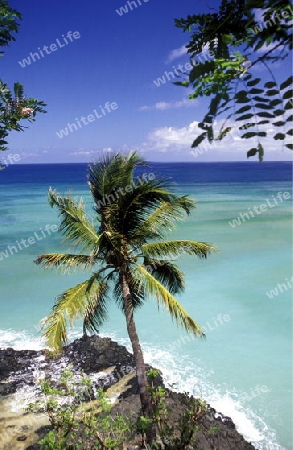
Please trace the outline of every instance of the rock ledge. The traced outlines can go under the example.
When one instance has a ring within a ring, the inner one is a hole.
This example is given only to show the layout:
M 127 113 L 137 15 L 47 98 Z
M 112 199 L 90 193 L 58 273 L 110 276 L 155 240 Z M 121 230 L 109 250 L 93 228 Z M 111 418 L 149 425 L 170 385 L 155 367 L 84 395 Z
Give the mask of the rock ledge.
M 127 377 L 124 390 L 119 396 L 114 408 L 114 412 L 129 415 L 133 412 L 139 415 L 140 405 L 135 375 L 135 367 L 132 355 L 125 348 L 108 338 L 101 338 L 97 335 L 83 339 L 78 339 L 65 347 L 61 355 L 53 359 L 48 357 L 48 353 L 44 350 L 38 351 L 29 350 L 17 351 L 11 348 L 0 349 L 0 402 L 5 405 L 5 414 L 0 414 L 0 448 L 4 450 L 35 450 L 41 447 L 36 443 L 46 431 L 48 423 L 43 420 L 38 420 L 20 409 L 18 412 L 8 411 L 7 401 L 21 396 L 25 392 L 32 392 L 32 396 L 38 394 L 38 381 L 45 374 L 53 379 L 57 378 L 62 370 L 72 364 L 74 372 L 82 370 L 93 378 L 95 387 L 113 388 L 117 382 Z M 232 420 L 217 412 L 208 405 L 207 410 L 201 415 L 196 424 L 199 428 L 197 435 L 198 450 L 255 450 L 254 446 L 244 440 L 243 436 L 238 433 Z M 184 407 L 184 394 L 177 393 L 170 391 L 168 405 L 175 419 Z M 211 434 L 210 429 L 215 429 Z

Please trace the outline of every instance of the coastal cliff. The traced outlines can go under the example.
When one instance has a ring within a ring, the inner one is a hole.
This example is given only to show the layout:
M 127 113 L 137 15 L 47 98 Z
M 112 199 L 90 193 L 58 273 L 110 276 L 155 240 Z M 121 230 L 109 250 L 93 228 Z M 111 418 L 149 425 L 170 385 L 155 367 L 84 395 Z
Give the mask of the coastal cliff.
M 40 416 L 25 412 L 24 407 L 38 395 L 39 391 L 38 380 L 46 376 L 53 380 L 58 378 L 62 370 L 72 365 L 74 371 L 83 371 L 91 377 L 96 388 L 102 387 L 115 402 L 112 412 L 127 415 L 140 413 L 140 404 L 135 374 L 135 368 L 132 355 L 125 348 L 108 338 L 101 338 L 96 335 L 85 339 L 78 339 L 64 348 L 61 355 L 55 358 L 51 358 L 46 350 L 35 351 L 31 350 L 17 351 L 11 348 L 0 349 L 0 449 L 5 450 L 36 450 L 42 448 L 36 443 L 49 430 L 49 422 L 45 415 Z M 197 417 L 195 425 L 198 430 L 196 434 L 196 449 L 201 450 L 254 450 L 254 446 L 244 440 L 243 436 L 238 433 L 232 420 L 207 405 L 203 413 Z M 174 420 L 184 409 L 185 394 L 169 391 L 168 404 Z M 140 448 L 128 446 L 127 448 Z M 163 384 L 162 380 L 158 381 Z

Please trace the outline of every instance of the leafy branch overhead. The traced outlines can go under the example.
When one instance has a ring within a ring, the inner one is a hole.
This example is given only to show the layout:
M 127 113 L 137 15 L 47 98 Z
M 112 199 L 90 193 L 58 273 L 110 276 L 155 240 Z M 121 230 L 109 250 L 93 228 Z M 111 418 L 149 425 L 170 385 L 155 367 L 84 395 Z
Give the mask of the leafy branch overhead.
M 235 132 L 243 139 L 255 138 L 256 146 L 247 151 L 247 157 L 258 155 L 259 159 L 263 159 L 264 149 L 260 139 L 266 137 L 269 129 L 274 131 L 273 138 L 276 142 L 282 141 L 284 146 L 293 150 L 292 139 L 293 131 L 290 127 L 293 119 L 292 110 L 292 83 L 293 77 L 286 77 L 279 85 L 271 69 L 276 63 L 282 64 L 292 49 L 292 38 L 291 25 L 293 8 L 288 2 L 280 0 L 222 0 L 218 11 L 213 9 L 211 13 L 189 16 L 185 19 L 175 20 L 176 26 L 193 34 L 186 48 L 191 57 L 192 67 L 187 80 L 175 82 L 177 86 L 192 87 L 193 93 L 189 95 L 190 100 L 207 96 L 211 98 L 207 113 L 198 125 L 200 133 L 191 146 L 196 148 L 204 141 L 222 140 L 230 133 Z M 265 68 L 266 80 L 255 75 L 255 67 Z M 217 119 L 221 120 L 221 129 L 216 131 L 215 124 Z M 207 60 L 196 59 L 204 53 Z M 256 22 L 260 15 L 261 23 Z
M 10 90 L 7 84 L 0 79 L 0 151 L 7 150 L 7 143 L 6 139 L 10 131 L 23 131 L 25 127 L 21 123 L 22 120 L 28 120 L 29 122 L 33 122 L 37 113 L 45 113 L 44 107 L 47 105 L 45 103 L 35 98 L 28 98 L 25 96 L 23 87 L 19 82 L 14 83 L 13 91 Z M 14 33 L 18 32 L 19 24 L 16 20 L 21 19 L 21 14 L 17 11 L 9 6 L 7 2 L 0 0 L 0 47 L 7 46 L 11 41 L 15 41 Z M 0 56 L 3 56 L 4 52 L 0 52 Z

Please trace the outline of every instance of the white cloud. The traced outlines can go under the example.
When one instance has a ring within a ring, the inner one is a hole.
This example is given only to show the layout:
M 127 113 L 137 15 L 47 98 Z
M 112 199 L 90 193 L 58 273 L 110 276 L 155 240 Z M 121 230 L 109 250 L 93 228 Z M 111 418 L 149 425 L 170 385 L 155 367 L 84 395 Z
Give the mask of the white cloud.
M 138 110 L 141 111 L 151 110 L 152 108 L 152 107 L 145 105 L 140 107 L 139 106 Z
M 74 152 L 68 154 L 72 156 L 86 155 L 90 155 L 94 152 L 90 151 L 78 151 Z
M 198 125 L 197 127 L 198 122 L 191 122 L 188 126 L 180 128 L 174 127 L 164 127 L 158 128 L 149 133 L 148 138 L 148 142 L 144 144 L 146 146 L 156 150 L 164 152 L 170 149 L 173 149 L 185 147 L 190 147 L 194 139 L 198 136 L 199 132 Z
M 188 55 L 189 58 L 192 55 L 188 53 L 188 49 L 186 47 L 187 44 L 184 45 L 179 48 L 171 50 L 165 62 L 167 64 L 168 64 L 184 55 Z M 202 61 L 200 56 L 201 55 L 207 58 L 205 59 L 209 59 L 211 58 L 210 56 L 206 57 L 206 55 L 209 55 L 209 44 L 205 44 L 203 48 L 202 47 L 202 51 L 199 56 L 194 58 L 196 62 L 196 60 Z
M 143 145 L 149 146 L 154 149 L 154 148 L 160 151 L 175 150 L 179 148 L 185 148 L 190 150 L 193 141 L 201 134 L 202 130 L 198 126 L 199 121 L 194 121 L 188 125 L 180 128 L 176 127 L 164 127 L 158 128 L 150 132 L 148 136 L 148 142 Z M 228 149 L 231 145 L 231 139 L 235 140 L 235 133 L 232 139 L 227 138 L 226 143 L 223 141 L 217 141 L 211 144 L 207 143 L 205 144 L 211 148 L 216 148 L 220 149 L 221 147 L 226 148 L 227 146 L 227 140 L 229 143 Z M 217 131 L 220 127 L 220 123 L 214 125 Z
M 185 45 L 184 45 L 179 48 L 171 50 L 165 62 L 167 64 L 180 57 L 187 54 L 187 50 Z
M 192 142 L 200 135 L 202 131 L 198 126 L 199 122 L 195 121 L 184 127 L 164 127 L 156 128 L 148 134 L 147 141 L 142 144 L 141 150 L 145 152 L 162 153 L 170 152 L 170 155 L 193 156 L 200 161 L 215 160 L 229 160 L 246 159 L 246 154 L 249 149 L 257 146 L 257 141 L 253 139 L 241 139 L 238 128 L 241 124 L 237 122 L 237 128 L 226 136 L 222 141 L 214 141 L 211 143 L 205 141 L 198 147 L 194 149 L 191 148 Z M 290 150 L 283 147 L 281 141 L 275 141 L 273 137 L 276 131 L 268 123 L 266 130 L 268 134 L 268 138 L 261 138 L 261 142 L 265 150 L 265 155 L 270 155 L 270 159 L 291 160 L 292 154 Z M 215 135 L 218 133 L 222 125 L 223 121 L 215 122 Z M 225 126 L 235 126 L 235 122 L 226 122 Z
M 197 106 L 199 101 L 195 100 L 191 100 L 187 98 L 185 98 L 179 101 L 171 102 L 169 102 L 163 101 L 155 103 L 154 105 L 150 106 L 145 105 L 139 108 L 139 111 L 156 110 L 163 111 L 176 108 L 189 107 Z
M 92 155 L 98 153 L 108 153 L 114 151 L 114 149 L 110 147 L 106 147 L 104 148 L 87 150 L 87 149 L 80 148 L 73 152 L 69 153 L 69 155 Z
M 165 152 L 169 150 L 188 149 L 190 154 L 192 151 L 191 146 L 193 142 L 202 132 L 201 128 L 197 127 L 199 122 L 195 121 L 189 124 L 188 126 L 179 128 L 175 127 L 164 127 L 158 128 L 149 133 L 148 138 L 148 143 L 145 145 L 150 145 L 151 148 L 160 151 Z M 222 141 L 215 141 L 210 144 L 206 140 L 200 147 L 210 150 L 221 150 L 232 151 L 231 146 L 231 141 L 236 144 L 235 134 L 234 136 L 227 137 L 226 142 Z M 216 129 L 220 127 L 216 124 Z

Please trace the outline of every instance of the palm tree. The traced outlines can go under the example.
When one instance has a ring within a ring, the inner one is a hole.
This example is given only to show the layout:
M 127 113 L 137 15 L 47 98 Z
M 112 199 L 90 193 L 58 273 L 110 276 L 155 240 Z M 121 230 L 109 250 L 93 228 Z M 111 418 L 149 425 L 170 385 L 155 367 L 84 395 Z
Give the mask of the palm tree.
M 144 303 L 148 296 L 156 297 L 158 304 L 165 306 L 172 318 L 186 330 L 199 337 L 205 336 L 202 330 L 172 295 L 184 290 L 184 275 L 170 259 L 184 253 L 205 259 L 214 247 L 207 243 L 184 240 L 161 241 L 166 231 L 173 229 L 176 222 L 183 219 L 195 205 L 194 201 L 186 196 L 177 196 L 171 192 L 166 179 L 144 174 L 142 179 L 134 178 L 134 170 L 139 165 L 147 165 L 135 151 L 125 155 L 117 154 L 90 165 L 88 181 L 93 199 L 98 227 L 86 217 L 82 201 L 78 202 L 68 197 L 62 197 L 50 188 L 49 193 L 49 205 L 58 207 L 61 220 L 60 229 L 68 241 L 79 249 L 79 254 L 43 254 L 37 258 L 36 263 L 41 264 L 46 268 L 57 267 L 68 269 L 79 267 L 93 270 L 89 279 L 62 293 L 56 300 L 52 312 L 43 321 L 43 335 L 51 348 L 58 350 L 67 340 L 67 326 L 76 318 L 83 318 L 83 331 L 97 332 L 106 318 L 110 287 L 113 288 L 115 301 L 125 314 L 127 329 L 132 346 L 143 414 L 148 415 L 151 411 L 144 360 L 134 320 L 134 311 Z

